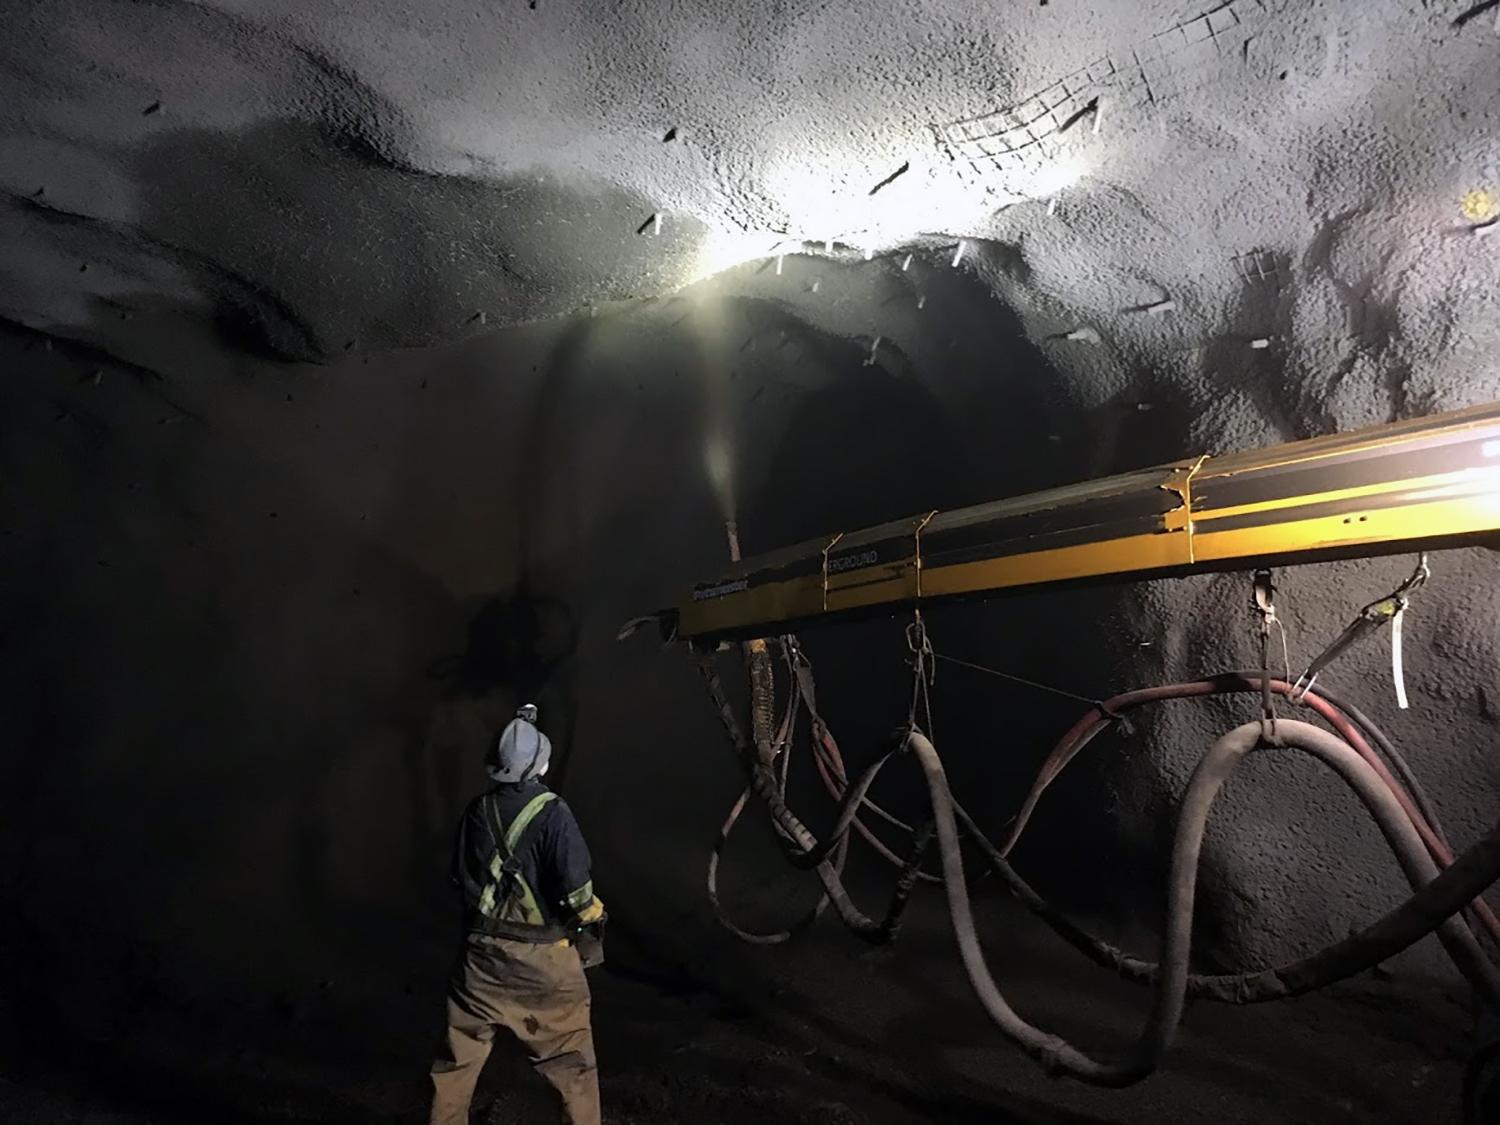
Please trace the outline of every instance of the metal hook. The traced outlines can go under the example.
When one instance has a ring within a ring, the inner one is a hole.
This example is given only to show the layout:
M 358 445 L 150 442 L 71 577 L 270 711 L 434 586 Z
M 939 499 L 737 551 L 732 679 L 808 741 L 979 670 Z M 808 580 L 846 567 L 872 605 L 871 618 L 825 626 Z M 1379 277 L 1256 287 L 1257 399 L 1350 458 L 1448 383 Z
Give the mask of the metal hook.
M 1431 569 L 1429 564 L 1427 552 L 1420 552 L 1415 568 L 1412 573 L 1395 592 L 1393 596 L 1403 599 L 1421 589 L 1431 577 Z
M 1313 660 L 1299 677 L 1290 696 L 1292 702 L 1299 702 L 1312 687 L 1322 670 L 1356 643 L 1388 623 L 1397 620 L 1410 604 L 1410 596 L 1423 587 L 1431 575 L 1427 554 L 1422 552 L 1412 573 L 1395 591 L 1364 606 L 1336 639 Z

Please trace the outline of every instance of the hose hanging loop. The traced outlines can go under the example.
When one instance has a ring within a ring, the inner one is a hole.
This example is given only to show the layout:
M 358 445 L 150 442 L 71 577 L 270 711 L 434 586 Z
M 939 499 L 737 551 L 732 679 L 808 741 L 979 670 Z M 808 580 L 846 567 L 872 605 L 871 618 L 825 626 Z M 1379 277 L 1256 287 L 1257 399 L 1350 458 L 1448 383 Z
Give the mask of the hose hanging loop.
M 929 689 L 935 681 L 936 663 L 936 654 L 927 631 L 920 607 L 914 609 L 913 621 L 906 626 L 905 635 L 913 670 L 913 685 L 907 725 L 908 730 L 921 731 L 931 737 L 932 720 Z M 925 728 L 918 723 L 918 712 L 920 708 L 927 723 Z

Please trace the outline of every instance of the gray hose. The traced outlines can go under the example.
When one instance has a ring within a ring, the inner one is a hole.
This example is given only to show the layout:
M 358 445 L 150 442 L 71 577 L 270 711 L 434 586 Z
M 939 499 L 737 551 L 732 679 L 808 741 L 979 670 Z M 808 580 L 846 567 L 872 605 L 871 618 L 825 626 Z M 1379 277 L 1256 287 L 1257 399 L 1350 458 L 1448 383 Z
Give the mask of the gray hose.
M 723 906 L 718 889 L 718 873 L 723 852 L 727 845 L 732 831 L 750 798 L 752 790 L 747 787 L 735 802 L 721 827 L 710 856 L 707 870 L 706 885 L 711 909 L 717 922 L 737 938 L 749 944 L 772 945 L 784 943 L 806 931 L 820 919 L 831 901 L 825 892 L 814 906 L 784 929 L 778 931 L 758 932 L 747 930 L 734 921 Z M 841 877 L 847 851 L 847 837 L 831 860 L 834 874 Z
M 1221 787 L 1241 761 L 1261 745 L 1262 725 L 1251 722 L 1223 736 L 1208 752 L 1195 770 L 1182 804 L 1173 850 L 1161 964 L 1150 1012 L 1137 1042 L 1125 1058 L 1101 1062 L 1059 1037 L 1036 1028 L 1011 1009 L 990 975 L 978 938 L 967 890 L 952 797 L 940 759 L 930 741 L 914 730 L 907 741 L 925 773 L 931 795 L 952 921 L 962 960 L 979 999 L 999 1030 L 1052 1073 L 1062 1073 L 1098 1085 L 1116 1087 L 1137 1083 L 1156 1068 L 1175 1034 L 1187 993 L 1192 920 L 1199 858 L 1208 815 Z M 1284 745 L 1310 753 L 1335 771 L 1356 792 L 1378 824 L 1414 887 L 1421 889 L 1437 877 L 1437 869 L 1398 802 L 1376 773 L 1340 739 L 1306 723 L 1281 719 L 1276 730 Z M 1500 974 L 1486 961 L 1473 936 L 1449 913 L 1437 930 L 1455 963 L 1491 1003 L 1500 1003 Z
M 911 855 L 884 917 L 877 920 L 863 913 L 853 902 L 842 882 L 841 873 L 826 859 L 817 862 L 814 869 L 840 918 L 855 935 L 873 944 L 889 944 L 899 928 L 916 880 L 915 876 L 927 845 L 927 839 L 918 834 Z M 794 861 L 820 851 L 819 841 L 790 809 L 781 795 L 770 769 L 741 755 L 747 765 L 751 787 L 765 803 L 774 823 L 780 826 L 788 840 L 802 851 L 794 853 L 787 849 L 787 857 Z M 840 841 L 833 841 L 832 852 L 839 851 Z M 912 877 L 905 878 L 908 870 Z M 857 808 L 857 800 L 851 807 Z
M 1237 974 L 1188 974 L 1187 995 L 1235 1005 L 1251 1004 L 1303 995 L 1366 971 L 1398 954 L 1438 928 L 1468 902 L 1500 878 L 1500 823 L 1423 889 L 1360 932 L 1291 964 Z M 1133 983 L 1152 984 L 1160 973 L 1158 964 L 1131 955 L 1085 931 L 1036 892 L 980 830 L 961 804 L 954 802 L 955 815 L 1012 894 L 1067 942 L 1095 964 L 1115 972 Z
M 1208 814 L 1221 786 L 1249 753 L 1261 748 L 1259 722 L 1244 725 L 1220 739 L 1194 772 L 1180 812 L 1168 895 L 1181 898 L 1187 909 L 1169 912 L 1162 964 L 1167 974 L 1175 973 L 1179 946 L 1185 973 L 1198 859 Z M 1278 720 L 1275 732 L 1285 747 L 1310 753 L 1337 772 L 1363 802 L 1385 838 L 1414 891 L 1420 893 L 1440 876 L 1438 867 L 1394 794 L 1373 769 L 1340 738 L 1313 725 L 1294 720 Z M 1428 916 L 1451 959 L 1489 1004 L 1500 1010 L 1500 972 L 1485 956 L 1473 934 L 1457 916 L 1462 901 L 1443 912 Z M 1419 925 L 1413 941 L 1424 935 Z M 1371 968 L 1385 957 L 1365 963 Z M 1412 913 L 1421 913 L 1422 902 Z
M 751 726 L 753 742 L 761 761 L 768 765 L 772 762 L 774 755 L 773 729 L 775 702 L 774 675 L 766 643 L 762 640 L 744 645 L 751 690 Z
M 1361 730 L 1380 753 L 1388 765 L 1400 778 L 1418 809 L 1438 838 L 1447 839 L 1433 803 L 1406 758 L 1382 730 L 1363 711 L 1329 690 L 1325 682 L 1319 682 L 1315 693 L 1339 709 Z M 1245 670 L 1231 674 L 1253 682 L 1258 681 L 1264 673 L 1256 670 Z
M 891 758 L 905 749 L 904 743 L 897 741 L 893 747 L 867 767 L 855 784 L 848 788 L 840 804 L 834 825 L 821 845 L 811 850 L 793 851 L 787 848 L 787 857 L 793 866 L 802 869 L 809 869 L 824 861 L 847 837 L 853 822 L 859 813 L 869 790 L 881 770 Z
M 796 855 L 807 855 L 819 851 L 819 841 L 790 809 L 781 794 L 777 780 L 769 765 L 761 759 L 743 732 L 726 697 L 710 656 L 704 655 L 699 661 L 700 670 L 736 752 L 747 772 L 749 786 L 766 804 L 774 824 L 784 838 L 783 843 L 801 849 Z M 915 880 L 900 879 L 884 919 L 877 920 L 863 913 L 854 903 L 843 883 L 841 871 L 827 858 L 815 865 L 814 870 L 840 919 L 852 933 L 871 944 L 888 944 L 899 929 Z M 917 839 L 909 865 L 914 874 L 927 845 L 925 840 Z
M 927 779 L 933 810 L 932 828 L 920 832 L 885 919 L 878 923 L 858 910 L 843 889 L 840 869 L 849 826 L 875 774 L 892 754 L 883 755 L 844 796 L 832 838 L 822 846 L 787 807 L 774 775 L 741 732 L 707 660 L 702 668 L 755 792 L 765 800 L 790 858 L 800 866 L 815 864 L 826 893 L 847 926 L 866 941 L 885 942 L 895 939 L 931 830 L 937 832 L 959 951 L 979 999 L 1002 1031 L 1050 1070 L 1105 1086 L 1129 1085 L 1153 1071 L 1171 1042 L 1188 993 L 1240 1004 L 1305 993 L 1372 967 L 1436 930 L 1456 965 L 1488 1003 L 1500 1009 L 1500 976 L 1455 913 L 1500 874 L 1500 828 L 1464 855 L 1441 876 L 1405 810 L 1387 782 L 1342 739 L 1291 719 L 1278 724 L 1283 743 L 1317 756 L 1355 790 L 1381 828 L 1417 894 L 1364 931 L 1290 965 L 1252 973 L 1205 976 L 1187 972 L 1199 853 L 1208 815 L 1224 781 L 1260 741 L 1261 724 L 1247 724 L 1218 741 L 1201 762 L 1185 795 L 1174 848 L 1163 956 L 1165 968 L 1129 956 L 1091 936 L 1052 909 L 1013 870 L 952 797 L 935 748 L 920 732 L 910 731 L 903 744 L 917 755 Z M 1156 985 L 1150 1016 L 1132 1052 L 1124 1060 L 1101 1062 L 1023 1020 L 1008 1005 L 989 974 L 971 914 L 955 818 L 963 822 L 1012 891 L 1070 942 L 1092 959 L 1134 981 Z M 777 941 L 784 935 L 750 935 L 727 923 L 746 940 Z M 793 928 L 798 930 L 816 918 L 816 909 Z M 725 827 L 726 834 L 743 803 L 743 796 Z

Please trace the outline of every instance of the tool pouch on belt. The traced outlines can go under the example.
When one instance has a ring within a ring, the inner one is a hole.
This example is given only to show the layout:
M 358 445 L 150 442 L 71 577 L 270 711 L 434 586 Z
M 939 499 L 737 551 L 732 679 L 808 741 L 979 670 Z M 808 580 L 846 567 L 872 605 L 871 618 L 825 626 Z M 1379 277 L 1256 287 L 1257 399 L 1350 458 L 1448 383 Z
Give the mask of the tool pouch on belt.
M 605 921 L 601 920 L 583 927 L 572 936 L 572 943 L 577 950 L 584 969 L 593 968 L 604 963 L 604 931 Z

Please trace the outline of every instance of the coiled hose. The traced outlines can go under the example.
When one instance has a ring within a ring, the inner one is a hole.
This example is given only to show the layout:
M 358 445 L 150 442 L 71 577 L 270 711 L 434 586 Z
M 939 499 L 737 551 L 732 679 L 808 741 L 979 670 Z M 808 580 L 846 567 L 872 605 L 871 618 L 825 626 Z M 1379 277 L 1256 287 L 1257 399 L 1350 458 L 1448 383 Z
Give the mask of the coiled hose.
M 1225 674 L 1208 680 L 1131 692 L 1102 703 L 1070 731 L 1049 756 L 1006 845 L 1006 853 L 1013 846 L 1043 789 L 1101 728 L 1105 720 L 1120 720 L 1123 710 L 1161 699 L 1261 690 L 1257 672 Z M 848 794 L 848 782 L 837 747 L 816 706 L 815 686 L 809 667 L 796 648 L 794 638 L 785 638 L 791 682 L 789 717 L 800 694 L 812 717 L 815 765 L 831 795 L 842 803 Z M 996 868 L 1015 893 L 1066 939 L 1098 963 L 1115 967 L 1130 979 L 1138 979 L 1142 966 L 1154 970 L 1150 963 L 1137 960 L 1067 924 L 1063 917 L 1051 909 L 1010 868 Z M 1405 760 L 1374 723 L 1350 707 L 1404 779 L 1408 779 L 1422 818 L 1429 817 L 1431 805 Z M 1306 692 L 1297 702 L 1313 708 L 1337 725 L 1367 760 L 1372 760 L 1384 779 L 1395 788 L 1394 782 L 1359 733 L 1320 696 Z M 852 825 L 880 854 L 900 867 L 906 862 L 889 850 L 855 815 Z M 1201 979 L 1209 994 L 1229 1000 L 1237 975 Z M 960 804 L 956 810 L 965 827 L 995 864 L 995 851 Z M 863 806 L 903 831 L 913 830 L 865 797 Z M 759 699 L 768 699 L 773 681 L 756 673 L 752 662 L 752 685 L 763 685 Z M 1435 849 L 1441 862 L 1447 862 L 1452 853 L 1437 831 L 1442 846 Z M 842 814 L 833 838 L 840 839 L 849 819 Z M 762 705 L 751 712 L 759 724 L 770 710 Z M 942 880 L 919 871 L 917 879 L 937 883 Z M 736 821 L 739 812 L 732 809 L 726 829 Z M 1277 690 L 1287 695 L 1289 686 L 1277 681 Z M 725 917 L 725 923 L 733 932 L 744 933 Z M 775 822 L 778 834 L 789 840 L 779 822 Z M 763 644 L 752 647 L 751 652 L 766 652 Z M 873 777 L 873 772 L 865 777 L 864 791 Z M 802 854 L 794 851 L 790 856 L 796 862 Z M 764 745 L 764 736 L 756 739 L 757 747 Z M 1430 840 L 1436 829 L 1423 832 Z M 1418 820 L 1419 830 L 1429 828 Z M 785 744 L 784 732 L 777 746 Z M 784 940 L 785 932 L 773 940 Z
M 932 800 L 951 916 L 963 963 L 980 1001 L 999 1030 L 1052 1073 L 1063 1073 L 1096 1085 L 1123 1086 L 1137 1082 L 1155 1069 L 1174 1036 L 1186 996 L 1198 862 L 1209 813 L 1222 785 L 1246 756 L 1263 747 L 1261 724 L 1250 722 L 1223 736 L 1206 754 L 1194 773 L 1183 800 L 1172 854 L 1161 963 L 1150 1013 L 1136 1043 L 1122 1060 L 1101 1061 L 1028 1023 L 1010 1008 L 988 970 L 972 918 L 951 796 L 941 762 L 931 742 L 914 730 L 907 741 L 923 770 Z M 1405 928 L 1405 916 L 1423 914 L 1421 891 L 1438 878 L 1437 867 L 1392 791 L 1360 756 L 1337 737 L 1300 721 L 1282 720 L 1276 733 L 1284 747 L 1309 753 L 1331 769 L 1354 791 L 1376 822 L 1418 895 L 1391 914 L 1406 914 L 1391 925 Z M 1457 900 L 1437 918 L 1437 932 L 1454 963 L 1489 1003 L 1500 1009 L 1500 972 L 1485 958 L 1472 933 L 1452 916 L 1464 899 Z M 1495 854 L 1481 873 L 1500 877 L 1500 854 Z
M 814 906 L 785 929 L 768 933 L 749 931 L 738 925 L 723 907 L 718 891 L 718 870 L 732 831 L 749 801 L 753 789 L 747 786 L 732 806 L 721 827 L 709 860 L 706 883 L 709 902 L 717 922 L 745 943 L 769 945 L 784 943 L 811 927 L 823 915 L 831 900 L 827 893 L 822 894 Z M 799 701 L 795 683 L 789 694 L 786 712 L 771 750 L 773 755 L 778 751 L 784 755 L 782 772 L 778 780 L 778 790 L 784 798 L 787 774 L 787 764 Z M 721 716 L 729 726 L 733 741 L 738 727 L 716 678 L 710 680 L 711 693 L 721 707 Z M 832 858 L 832 870 L 841 877 L 847 855 L 847 838 Z M 782 834 L 780 824 L 772 824 L 778 835 Z
M 751 713 L 753 742 L 762 762 L 770 766 L 775 754 L 771 725 L 774 720 L 774 676 L 767 644 L 764 640 L 752 640 L 745 645 L 751 691 Z
M 1319 683 L 1316 695 L 1343 712 L 1360 730 L 1381 754 L 1388 764 L 1399 776 L 1403 785 L 1427 822 L 1439 837 L 1446 840 L 1437 812 L 1423 786 L 1404 756 L 1379 726 L 1360 709 L 1329 689 L 1326 683 Z M 1230 675 L 1257 682 L 1262 674 L 1258 671 L 1239 671 Z
M 698 661 L 709 691 L 735 750 L 748 775 L 748 788 L 766 803 L 787 855 L 797 863 L 820 851 L 819 841 L 788 807 L 768 761 L 762 759 L 740 728 L 709 656 Z M 830 845 L 810 864 L 824 888 L 824 896 L 848 929 L 860 938 L 874 944 L 888 944 L 897 934 L 916 881 L 915 877 L 928 842 L 919 833 L 884 916 L 878 921 L 857 908 L 842 881 L 842 853 Z M 737 812 L 727 821 L 710 866 L 710 895 L 717 907 L 717 854 L 721 851 L 728 827 L 732 828 Z M 847 837 L 848 820 L 844 822 L 843 838 Z M 722 909 L 715 909 L 721 920 L 725 920 Z M 829 843 L 836 844 L 841 837 L 836 837 Z M 736 925 L 729 928 L 741 932 Z
M 1365 970 L 1436 930 L 1452 959 L 1488 1003 L 1500 1009 L 1500 973 L 1487 961 L 1470 931 L 1453 914 L 1500 874 L 1500 827 L 1440 876 L 1429 847 L 1392 780 L 1349 744 L 1308 724 L 1283 719 L 1276 730 L 1282 743 L 1312 754 L 1340 774 L 1375 818 L 1417 894 L 1364 931 L 1289 966 L 1253 973 L 1208 977 L 1187 972 L 1199 849 L 1213 799 L 1235 766 L 1259 746 L 1263 732 L 1260 723 L 1247 724 L 1217 742 L 1195 772 L 1184 801 L 1174 848 L 1163 956 L 1160 966 L 1125 956 L 1068 922 L 1026 885 L 953 800 L 935 747 L 918 731 L 909 731 L 904 745 L 917 756 L 927 781 L 933 816 L 931 829 L 924 825 L 884 922 L 875 923 L 854 906 L 827 857 L 838 853 L 873 776 L 891 755 L 882 756 L 845 794 L 834 834 L 822 847 L 787 807 L 765 762 L 757 758 L 739 730 L 709 660 L 700 663 L 739 756 L 750 770 L 751 788 L 764 798 L 787 843 L 789 858 L 813 865 L 843 922 L 866 940 L 886 941 L 894 936 L 914 883 L 926 837 L 936 831 L 950 908 L 962 959 L 978 996 L 1000 1031 L 1048 1068 L 1095 1084 L 1117 1086 L 1137 1082 L 1155 1069 L 1174 1034 L 1186 995 L 1196 992 L 1240 1003 L 1302 993 Z M 1132 980 L 1155 983 L 1151 1013 L 1134 1048 L 1122 1060 L 1100 1061 L 1024 1021 L 1009 1007 L 987 970 L 970 909 L 957 828 L 959 816 L 1012 890 L 1077 948 Z M 1036 797 L 1087 741 L 1066 737 L 1054 754 L 1061 763 L 1038 779 Z M 1243 691 L 1262 687 L 1240 679 Z
M 817 707 L 816 686 L 810 667 L 796 646 L 794 638 L 785 638 L 791 693 L 800 699 L 810 714 L 813 758 L 816 770 L 825 788 L 837 803 L 843 800 L 849 784 L 839 747 Z M 857 815 L 852 822 L 852 827 L 878 855 L 894 866 L 902 867 L 905 861 L 886 845 Z M 862 804 L 870 813 L 908 835 L 914 831 L 912 827 L 887 811 L 867 796 Z M 915 877 L 918 881 L 941 885 L 941 878 L 918 870 Z
M 1094 737 L 1127 711 L 1148 703 L 1229 693 L 1260 693 L 1263 687 L 1258 674 L 1234 673 L 1204 680 L 1172 684 L 1126 692 L 1103 702 L 1077 722 L 1044 760 L 1037 777 L 999 851 L 1004 857 L 1009 855 L 1022 834 L 1043 792 Z M 1442 867 L 1454 862 L 1453 850 L 1361 734 L 1341 711 L 1319 695 L 1308 691 L 1297 698 L 1324 718 L 1377 774 L 1398 800 L 1432 856 Z M 1490 938 L 1500 943 L 1500 920 L 1484 900 L 1476 899 L 1469 907 Z M 1293 687 L 1284 681 L 1272 679 L 1269 684 L 1271 692 L 1290 698 Z M 1393 745 L 1381 735 L 1389 756 L 1400 762 L 1404 773 L 1412 772 Z
M 1370 756 L 1378 752 L 1384 763 L 1400 777 L 1401 785 L 1430 831 L 1451 859 L 1451 849 L 1434 806 L 1408 762 L 1379 726 L 1359 709 L 1320 685 L 1318 691 L 1295 697 L 1295 703 L 1331 718 L 1342 711 L 1340 726 L 1347 740 Z M 1195 695 L 1261 691 L 1260 671 L 1238 671 L 1198 681 L 1180 695 L 1159 695 L 1163 689 L 1146 689 L 1146 693 L 1127 693 L 1101 703 L 1085 717 L 1086 733 L 1075 726 L 1058 745 L 1054 757 L 1082 735 L 1084 744 L 1108 721 L 1119 721 L 1124 710 L 1162 698 L 1185 698 Z M 812 702 L 808 704 L 813 723 L 814 764 L 826 790 L 835 801 L 842 801 L 849 785 L 837 745 Z M 899 868 L 905 862 L 857 817 L 852 827 L 883 859 Z M 865 808 L 900 831 L 911 832 L 911 827 L 867 799 Z M 1024 808 L 1004 849 L 1008 855 L 1031 813 Z M 1067 762 L 1062 762 L 1049 773 L 1046 762 L 1036 784 L 1043 790 Z M 813 700 L 810 674 L 795 681 L 808 701 Z M 1281 681 L 1273 681 L 1273 690 L 1291 700 L 1290 688 Z M 1491 924 L 1483 923 L 1490 942 L 1500 942 L 1500 932 Z M 921 872 L 919 879 L 940 884 L 941 879 Z M 1041 789 L 1034 788 L 1027 798 L 1033 807 Z M 1201 683 L 1214 685 L 1210 691 L 1200 690 Z M 1071 748 L 1074 755 L 1083 748 L 1081 743 Z M 971 823 L 966 827 L 977 836 L 978 831 Z M 1168 685 L 1168 690 L 1190 685 Z
M 1041 792 L 1107 721 L 1117 721 L 1126 710 L 1160 699 L 1229 692 L 1260 692 L 1258 673 L 1231 673 L 1204 681 L 1121 694 L 1103 703 L 1065 736 L 1048 760 L 1003 850 L 995 848 L 960 803 L 953 803 L 959 822 L 1015 897 L 1090 961 L 1136 983 L 1151 983 L 1159 973 L 1157 964 L 1131 955 L 1088 933 L 1046 902 L 1007 862 L 1007 853 L 1022 832 Z M 1190 974 L 1187 983 L 1188 994 L 1227 1003 L 1248 1004 L 1305 994 L 1354 975 L 1397 954 L 1435 928 L 1442 916 L 1431 916 L 1431 907 L 1421 904 L 1395 924 L 1389 916 L 1340 942 L 1294 962 L 1253 972 L 1226 974 Z M 1424 903 L 1445 901 L 1442 888 L 1472 885 L 1476 896 L 1495 879 L 1481 877 L 1495 845 L 1487 839 L 1466 854 L 1477 860 L 1452 880 L 1440 880 L 1441 886 Z M 1358 722 L 1379 741 L 1388 759 L 1407 777 L 1412 774 L 1403 757 L 1378 728 L 1361 714 Z M 1331 714 L 1327 692 L 1305 698 L 1305 704 L 1326 716 Z M 1285 694 L 1288 684 L 1273 680 L 1273 689 Z
M 1477 894 L 1500 877 L 1500 827 L 1499 823 L 1491 833 L 1469 849 L 1418 894 L 1371 925 L 1341 941 L 1291 963 L 1261 970 L 1232 974 L 1188 974 L 1187 995 L 1233 1004 L 1250 1004 L 1303 995 L 1363 972 L 1417 943 L 1458 909 L 1451 904 Z M 1044 900 L 981 833 L 956 801 L 955 813 L 1013 895 L 1064 940 L 1098 966 L 1114 971 L 1131 983 L 1152 984 L 1160 974 L 1159 964 L 1134 957 L 1086 932 Z

